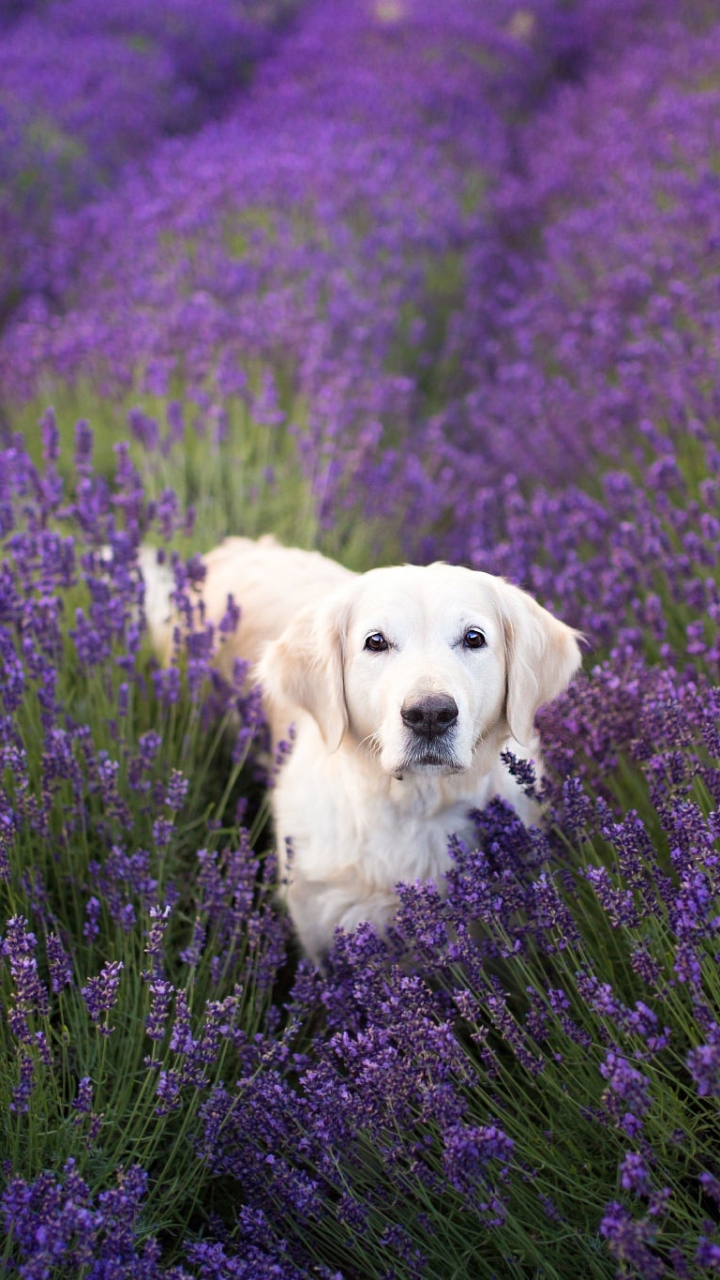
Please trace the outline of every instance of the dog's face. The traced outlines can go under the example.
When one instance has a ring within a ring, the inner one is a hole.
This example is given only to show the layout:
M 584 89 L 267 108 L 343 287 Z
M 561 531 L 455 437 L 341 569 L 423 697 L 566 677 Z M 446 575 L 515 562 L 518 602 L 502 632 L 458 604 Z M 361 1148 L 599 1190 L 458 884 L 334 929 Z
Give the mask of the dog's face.
M 361 578 L 353 595 L 345 630 L 344 675 L 345 698 L 350 733 L 376 753 L 382 772 L 400 777 L 412 773 L 451 773 L 469 770 L 476 750 L 500 722 L 504 709 L 507 667 L 502 626 L 491 594 L 471 571 L 436 565 L 433 570 L 410 567 L 373 571 Z
M 439 563 L 425 568 L 410 566 L 374 570 L 359 576 L 322 606 L 302 611 L 266 652 L 258 673 L 269 697 L 313 714 L 331 751 L 346 738 L 376 758 L 382 772 L 391 776 L 464 773 L 487 751 L 496 754 L 501 740 L 511 733 L 521 744 L 531 741 L 536 709 L 563 691 L 580 663 L 576 634 L 520 590 L 490 575 Z

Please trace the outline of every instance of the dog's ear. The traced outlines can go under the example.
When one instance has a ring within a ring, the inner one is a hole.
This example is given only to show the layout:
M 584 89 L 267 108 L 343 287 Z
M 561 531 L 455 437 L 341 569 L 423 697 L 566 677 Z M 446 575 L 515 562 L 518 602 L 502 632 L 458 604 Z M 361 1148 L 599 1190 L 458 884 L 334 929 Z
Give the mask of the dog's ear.
M 349 725 L 345 698 L 343 664 L 346 624 L 348 608 L 343 597 L 333 597 L 319 605 L 309 606 L 298 612 L 279 637 L 267 645 L 257 669 L 257 675 L 268 702 L 291 721 L 293 710 L 299 707 L 310 713 L 317 723 L 330 752 L 337 750 Z
M 507 686 L 506 717 L 513 737 L 522 745 L 530 745 L 533 735 L 535 714 L 540 707 L 556 698 L 565 690 L 581 664 L 581 655 L 578 642 L 582 638 L 581 634 L 557 619 L 525 592 L 503 581 L 500 585 L 500 601 L 507 657 Z

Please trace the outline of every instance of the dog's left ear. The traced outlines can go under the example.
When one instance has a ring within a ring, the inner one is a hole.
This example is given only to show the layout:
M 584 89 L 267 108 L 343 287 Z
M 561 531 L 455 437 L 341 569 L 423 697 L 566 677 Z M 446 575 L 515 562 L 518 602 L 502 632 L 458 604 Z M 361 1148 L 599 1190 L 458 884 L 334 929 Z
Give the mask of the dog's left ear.
M 507 656 L 507 690 L 506 717 L 513 737 L 522 745 L 529 745 L 533 739 L 535 714 L 539 708 L 563 693 L 581 664 L 581 655 L 578 642 L 582 635 L 556 618 L 526 593 L 513 585 L 503 582 L 500 586 L 500 600 Z
M 343 662 L 347 607 L 343 596 L 332 598 L 320 605 L 309 606 L 298 613 L 278 638 L 267 645 L 257 668 L 257 676 L 269 705 L 288 720 L 283 729 L 293 720 L 293 711 L 300 707 L 314 717 L 330 752 L 337 750 L 349 725 L 344 690 Z

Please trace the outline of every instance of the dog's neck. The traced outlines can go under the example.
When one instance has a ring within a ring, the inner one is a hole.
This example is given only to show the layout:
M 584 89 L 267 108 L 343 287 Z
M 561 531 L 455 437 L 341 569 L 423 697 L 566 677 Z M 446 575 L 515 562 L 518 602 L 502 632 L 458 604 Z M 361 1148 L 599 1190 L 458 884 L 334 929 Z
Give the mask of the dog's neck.
M 443 775 L 429 775 L 405 774 L 402 779 L 390 778 L 387 790 L 389 799 L 401 812 L 420 818 L 429 819 L 463 804 L 467 809 L 484 806 L 489 798 L 491 772 L 478 774 L 473 770 L 461 774 Z

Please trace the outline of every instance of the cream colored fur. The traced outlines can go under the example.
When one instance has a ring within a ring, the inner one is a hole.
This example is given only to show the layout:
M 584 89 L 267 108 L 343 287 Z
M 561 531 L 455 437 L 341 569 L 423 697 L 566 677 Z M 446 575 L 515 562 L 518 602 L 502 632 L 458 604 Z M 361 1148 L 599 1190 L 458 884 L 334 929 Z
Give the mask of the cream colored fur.
M 295 724 L 295 743 L 272 792 L 275 834 L 288 907 L 304 950 L 317 963 L 330 948 L 336 926 L 351 930 L 365 919 L 384 929 L 397 908 L 397 882 L 433 879 L 441 889 L 449 866 L 448 842 L 453 833 L 472 841 L 473 827 L 468 814 L 500 795 L 529 823 L 539 819 L 539 806 L 520 789 L 499 758 L 504 749 L 540 764 L 534 720 L 537 709 L 563 692 L 581 663 L 577 635 L 522 591 L 495 576 L 445 564 L 380 568 L 358 576 L 320 555 L 278 545 L 274 540 L 233 538 L 205 557 L 207 575 L 201 592 L 209 621 L 220 622 L 230 593 L 242 610 L 239 630 L 224 643 L 218 662 L 228 669 L 236 655 L 255 663 L 276 742 Z M 156 647 L 166 661 L 171 651 L 172 622 L 167 617 L 168 584 L 151 551 L 143 549 L 142 566 L 147 585 L 146 610 Z M 454 718 L 442 732 L 429 730 L 434 704 Z M 411 715 L 424 716 L 425 734 L 407 723 Z

